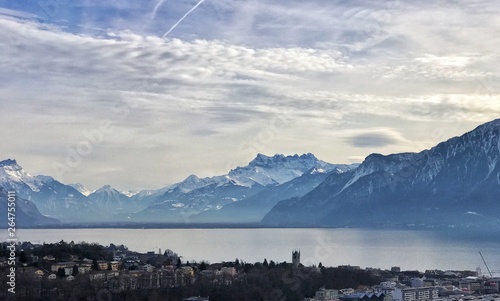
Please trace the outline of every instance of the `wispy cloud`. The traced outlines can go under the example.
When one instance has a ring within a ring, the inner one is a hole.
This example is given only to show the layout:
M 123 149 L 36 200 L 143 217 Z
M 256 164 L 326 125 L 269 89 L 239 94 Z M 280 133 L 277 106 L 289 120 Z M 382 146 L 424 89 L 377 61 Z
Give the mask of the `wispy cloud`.
M 81 181 L 94 188 L 108 183 L 126 189 L 159 187 L 181 179 L 191 172 L 206 175 L 246 163 L 250 152 L 277 153 L 312 152 L 322 159 L 334 162 L 345 162 L 368 155 L 372 151 L 384 153 L 419 150 L 470 129 L 477 124 L 500 116 L 498 58 L 496 49 L 500 41 L 497 5 L 481 1 L 440 4 L 399 1 L 368 4 L 357 1 L 304 1 L 276 2 L 223 0 L 194 2 L 153 1 L 142 5 L 130 16 L 134 2 L 121 1 L 104 4 L 90 1 L 76 7 L 60 7 L 52 22 L 39 22 L 35 11 L 10 7 L 0 10 L 0 33 L 5 42 L 0 44 L 0 106 L 0 134 L 8 142 L 0 153 L 0 157 L 16 157 L 33 173 L 52 173 L 52 162 L 64 162 L 69 147 L 74 147 L 85 137 L 83 133 L 96 128 L 101 120 L 111 120 L 114 132 L 105 137 L 73 172 L 65 175 L 66 182 Z M 185 16 L 194 11 L 204 19 Z M 282 121 L 278 131 L 272 123 Z M 68 17 L 67 24 L 62 26 L 60 20 Z M 434 135 L 435 129 L 442 129 L 443 133 Z M 111 17 L 100 20 L 106 13 Z

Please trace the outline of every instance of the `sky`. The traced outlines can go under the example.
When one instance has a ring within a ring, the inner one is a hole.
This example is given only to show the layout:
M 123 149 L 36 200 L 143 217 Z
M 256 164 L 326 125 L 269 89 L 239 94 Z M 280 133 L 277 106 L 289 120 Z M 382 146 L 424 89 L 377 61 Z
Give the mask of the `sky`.
M 500 2 L 475 0 L 424 1 L 244 0 L 72 1 L 68 0 L 12 1 L 0 0 L 0 134 L 2 138 L 0 160 L 13 158 L 32 175 L 49 175 L 64 183 L 79 182 L 93 190 L 107 184 L 121 190 L 155 189 L 181 181 L 192 173 L 202 177 L 225 174 L 232 168 L 247 165 L 259 152 L 268 155 L 313 153 L 318 158 L 331 163 L 361 162 L 370 153 L 418 152 L 500 117 L 500 18 Z

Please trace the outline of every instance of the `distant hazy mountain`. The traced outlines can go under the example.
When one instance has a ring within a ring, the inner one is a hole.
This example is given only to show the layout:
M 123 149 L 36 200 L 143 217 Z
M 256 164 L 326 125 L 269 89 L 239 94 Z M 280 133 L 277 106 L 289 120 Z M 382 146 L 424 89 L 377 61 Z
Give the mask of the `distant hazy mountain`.
M 142 209 L 146 206 L 140 206 L 133 200 L 107 185 L 92 193 L 81 184 L 78 183 L 67 185 L 61 183 L 49 176 L 32 176 L 27 172 L 14 160 L 9 159 L 0 162 L 0 186 L 6 190 L 12 190 L 16 191 L 19 197 L 30 201 L 34 204 L 41 214 L 59 219 L 63 222 L 104 222 L 120 218 L 127 220 L 128 213 L 134 212 Z
M 33 202 L 42 214 L 63 220 L 66 219 L 76 221 L 84 219 L 88 216 L 96 216 L 95 208 L 86 202 L 86 197 L 72 187 L 61 183 L 48 176 L 33 176 L 28 173 L 14 160 L 9 159 L 0 162 L 0 186 L 6 190 L 12 190 L 16 191 L 19 197 Z
M 43 215 L 39 212 L 36 206 L 33 202 L 21 198 L 16 195 L 15 200 L 15 212 L 13 212 L 15 215 L 15 228 L 18 229 L 26 227 L 42 226 L 51 225 L 56 225 L 60 222 L 56 219 L 50 218 Z M 8 228 L 8 201 L 7 190 L 0 186 L 0 212 L 2 213 L 0 216 L 0 228 Z
M 88 196 L 88 200 L 102 212 L 104 212 L 109 215 L 119 214 L 127 212 L 131 213 L 137 210 L 142 209 L 129 197 L 115 189 L 109 185 L 105 185 L 92 193 Z
M 179 183 L 156 190 L 123 193 L 107 185 L 91 193 L 82 184 L 65 185 L 49 176 L 32 176 L 12 159 L 0 161 L 0 209 L 6 209 L 5 191 L 14 190 L 19 200 L 19 214 L 26 226 L 53 224 L 58 222 L 48 217 L 56 218 L 62 222 L 86 222 L 132 221 L 139 222 L 234 223 L 256 222 L 262 218 L 262 225 L 289 227 L 293 226 L 334 227 L 396 227 L 407 226 L 430 227 L 496 227 L 500 224 L 500 119 L 482 125 L 460 137 L 455 137 L 432 148 L 418 153 L 405 153 L 388 155 L 372 154 L 360 165 L 335 165 L 319 160 L 312 154 L 287 156 L 281 155 L 267 156 L 260 154 L 246 166 L 235 168 L 225 175 L 203 178 L 192 175 Z
M 266 188 L 280 185 L 299 177 L 313 169 L 323 172 L 332 170 L 336 168 L 345 169 L 349 167 L 342 165 L 333 165 L 317 159 L 314 155 L 310 154 L 287 156 L 282 155 L 268 156 L 260 154 L 246 166 L 235 168 L 225 175 L 207 178 L 199 178 L 193 174 L 183 181 L 171 186 L 148 207 L 134 216 L 135 219 L 153 221 L 191 222 L 191 217 L 204 211 L 219 210 L 225 206 L 252 197 Z M 220 222 L 215 218 L 212 222 Z
M 448 226 L 476 227 L 482 225 L 496 226 L 500 225 L 500 133 L 500 118 L 480 126 L 460 137 L 455 137 L 432 148 L 418 153 L 407 153 L 388 155 L 372 154 L 355 170 L 339 174 L 332 174 L 316 188 L 302 197 L 289 199 L 278 203 L 263 219 L 264 224 L 276 226 L 394 226 L 414 225 L 423 227 Z
M 73 183 L 68 185 L 74 188 L 82 194 L 82 195 L 87 196 L 91 194 L 92 192 L 92 191 L 85 187 L 83 184 L 79 183 Z
M 252 196 L 237 202 L 230 203 L 218 210 L 208 210 L 192 217 L 192 222 L 213 223 L 255 223 L 260 222 L 265 215 L 281 200 L 284 200 L 289 198 L 302 196 L 311 191 L 324 181 L 329 174 L 334 173 L 340 174 L 356 168 L 357 164 L 351 165 L 334 165 L 321 168 L 314 167 L 300 176 L 282 184 L 275 186 L 271 185 L 266 187 L 258 193 Z

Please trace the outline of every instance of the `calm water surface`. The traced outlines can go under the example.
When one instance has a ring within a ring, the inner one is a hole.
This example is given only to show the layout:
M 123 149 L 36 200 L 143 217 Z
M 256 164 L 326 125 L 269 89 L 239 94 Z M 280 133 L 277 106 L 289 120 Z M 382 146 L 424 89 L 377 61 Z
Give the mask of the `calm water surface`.
M 183 257 L 183 260 L 216 262 L 225 261 L 233 261 L 237 258 L 247 262 L 262 262 L 265 258 L 279 262 L 291 262 L 291 251 L 299 248 L 301 252 L 301 262 L 308 265 L 321 263 L 326 266 L 351 265 L 388 269 L 392 266 L 399 266 L 403 269 L 416 269 L 422 271 L 428 269 L 464 269 L 475 270 L 478 266 L 486 273 L 486 269 L 479 255 L 480 250 L 492 271 L 500 270 L 500 240 L 478 238 L 474 235 L 464 236 L 459 233 L 447 233 L 427 231 L 344 229 L 18 229 L 18 240 L 39 243 L 57 242 L 61 240 L 79 242 L 96 242 L 103 245 L 116 244 L 124 244 L 131 250 L 142 252 L 171 249 Z M 0 237 L 6 237 L 6 230 L 0 230 Z

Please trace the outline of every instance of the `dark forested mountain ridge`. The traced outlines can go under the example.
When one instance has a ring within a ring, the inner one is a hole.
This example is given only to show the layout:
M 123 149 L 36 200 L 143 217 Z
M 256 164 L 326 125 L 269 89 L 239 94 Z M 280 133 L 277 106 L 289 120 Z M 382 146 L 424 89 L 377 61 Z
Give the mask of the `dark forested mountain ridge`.
M 406 153 L 386 155 L 372 154 L 354 171 L 342 174 L 332 174 L 314 190 L 302 197 L 279 202 L 263 219 L 264 224 L 278 226 L 394 226 L 414 225 L 424 227 L 447 226 L 455 226 L 476 227 L 480 225 L 499 225 L 500 209 L 500 144 L 500 118 L 482 125 L 464 135 L 447 140 L 430 149 L 417 153 Z

